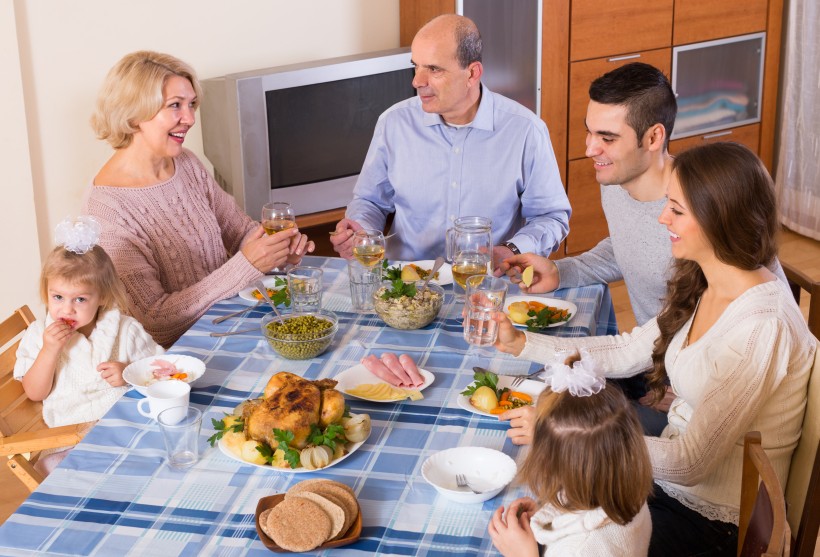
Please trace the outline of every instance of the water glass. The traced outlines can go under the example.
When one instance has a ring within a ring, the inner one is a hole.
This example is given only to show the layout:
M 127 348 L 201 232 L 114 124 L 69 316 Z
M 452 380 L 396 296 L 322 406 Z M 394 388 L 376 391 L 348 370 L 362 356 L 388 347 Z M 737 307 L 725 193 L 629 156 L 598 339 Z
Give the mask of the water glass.
M 163 437 L 167 453 L 169 466 L 178 470 L 183 470 L 193 466 L 199 459 L 199 439 L 202 415 L 201 411 L 194 407 L 188 407 L 181 417 L 177 408 L 171 408 L 161 411 L 157 418 Z
M 369 267 L 362 265 L 352 259 L 348 263 L 348 270 L 350 286 L 352 307 L 354 312 L 367 313 L 374 311 L 373 295 L 380 288 L 382 281 L 382 266 Z
M 507 282 L 502 279 L 487 275 L 473 275 L 466 280 L 467 290 L 465 303 L 464 338 L 469 344 L 477 346 L 490 346 L 496 341 L 498 329 L 498 323 L 492 320 L 492 314 L 503 310 L 507 289 Z
M 297 266 L 287 272 L 287 279 L 291 302 L 291 307 L 294 312 L 314 312 L 321 309 L 322 293 L 322 284 L 323 270 L 317 267 L 303 266 Z

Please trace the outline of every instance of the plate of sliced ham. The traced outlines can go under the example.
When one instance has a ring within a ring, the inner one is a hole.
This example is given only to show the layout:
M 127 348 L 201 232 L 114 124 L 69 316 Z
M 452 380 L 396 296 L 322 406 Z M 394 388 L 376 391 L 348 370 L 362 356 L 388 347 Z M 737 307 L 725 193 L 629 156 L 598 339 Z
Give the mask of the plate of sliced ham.
M 141 359 L 130 364 L 123 370 L 123 379 L 141 394 L 145 395 L 145 388 L 158 381 L 181 380 L 191 384 L 202 376 L 205 370 L 204 362 L 194 357 L 185 355 L 164 354 Z

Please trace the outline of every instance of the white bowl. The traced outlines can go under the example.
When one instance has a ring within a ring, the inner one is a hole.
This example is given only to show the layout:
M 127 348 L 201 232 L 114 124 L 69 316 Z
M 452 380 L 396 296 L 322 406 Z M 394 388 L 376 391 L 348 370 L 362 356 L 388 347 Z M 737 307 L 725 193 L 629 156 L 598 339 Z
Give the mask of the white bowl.
M 155 367 L 151 364 L 157 360 L 163 360 L 172 363 L 182 372 L 186 373 L 187 377 L 183 380 L 189 384 L 200 378 L 204 373 L 206 367 L 204 362 L 194 357 L 185 355 L 163 354 L 164 355 L 153 356 L 133 362 L 126 367 L 123 372 L 123 379 L 129 384 L 133 386 L 136 391 L 145 396 L 146 394 L 146 387 L 154 381 L 153 372 Z
M 422 475 L 441 495 L 451 500 L 462 503 L 481 503 L 498 495 L 515 477 L 517 470 L 517 465 L 511 457 L 497 450 L 480 447 L 458 447 L 438 452 L 429 457 L 422 465 Z M 470 485 L 481 493 L 475 494 L 468 488 L 459 488 L 456 483 L 456 474 L 464 474 Z

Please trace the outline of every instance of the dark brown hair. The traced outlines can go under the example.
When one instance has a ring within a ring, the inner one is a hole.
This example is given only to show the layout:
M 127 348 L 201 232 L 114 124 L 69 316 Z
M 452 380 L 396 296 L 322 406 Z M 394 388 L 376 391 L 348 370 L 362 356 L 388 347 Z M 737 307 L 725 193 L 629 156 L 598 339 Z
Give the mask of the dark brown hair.
M 68 250 L 61 246 L 56 247 L 47 257 L 41 273 L 40 288 L 41 299 L 47 306 L 48 302 L 48 283 L 50 279 L 59 278 L 73 284 L 79 284 L 91 286 L 97 290 L 100 296 L 100 309 L 104 311 L 117 307 L 122 313 L 128 313 L 129 308 L 128 299 L 123 285 L 116 273 L 113 262 L 101 246 L 97 245 L 84 254 L 78 254 Z
M 777 253 L 777 237 L 778 233 L 777 206 L 773 182 L 763 163 L 746 147 L 736 143 L 720 142 L 695 147 L 683 152 L 673 160 L 673 170 L 692 215 L 720 261 L 743 270 L 754 270 L 772 263 Z M 667 299 L 657 319 L 660 332 L 653 351 L 654 370 L 649 374 L 649 384 L 657 399 L 664 395 L 666 374 L 664 362 L 666 351 L 671 340 L 691 316 L 707 284 L 704 274 L 696 262 L 678 259 L 673 268 L 673 275 L 668 284 Z
M 570 511 L 590 510 L 601 507 L 610 519 L 621 525 L 629 523 L 640 510 L 652 489 L 652 470 L 648 452 L 635 411 L 619 389 L 611 386 L 592 396 L 576 397 L 567 392 L 555 393 L 548 388 L 538 398 L 536 410 L 537 414 L 532 447 L 519 472 L 519 479 L 527 484 L 540 502 Z
M 639 148 L 645 132 L 652 126 L 658 123 L 664 126 L 666 132 L 664 148 L 668 148 L 668 142 L 673 130 L 677 113 L 677 102 L 669 81 L 661 71 L 648 64 L 636 62 L 619 67 L 594 80 L 589 89 L 589 96 L 592 101 L 603 104 L 626 106 L 626 123 L 636 132 Z

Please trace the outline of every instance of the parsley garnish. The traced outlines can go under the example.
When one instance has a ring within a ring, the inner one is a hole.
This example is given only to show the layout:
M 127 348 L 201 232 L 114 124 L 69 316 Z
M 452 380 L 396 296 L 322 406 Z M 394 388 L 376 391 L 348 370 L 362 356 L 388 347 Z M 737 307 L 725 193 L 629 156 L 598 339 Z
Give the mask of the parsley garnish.
M 415 283 L 406 283 L 400 279 L 392 280 L 392 288 L 385 291 L 380 297 L 385 300 L 392 298 L 411 297 L 411 298 L 415 296 L 417 291 Z
M 284 459 L 289 463 L 291 468 L 294 469 L 298 467 L 300 463 L 300 452 L 290 447 L 289 443 L 293 441 L 294 437 L 293 433 L 291 431 L 274 428 L 273 430 L 274 438 L 278 443 L 278 448 L 284 452 Z M 258 446 L 256 450 L 260 450 Z
M 312 424 L 309 436 L 309 442 L 315 446 L 325 445 L 335 452 L 336 448 L 336 441 L 339 439 L 344 440 L 344 427 L 338 424 L 330 424 L 323 432 L 316 424 Z
M 547 328 L 551 325 L 556 323 L 568 321 L 572 316 L 567 310 L 563 310 L 549 306 L 538 311 L 530 310 L 527 315 L 532 318 L 526 321 L 527 331 L 536 332 Z
M 486 386 L 493 390 L 499 398 L 505 391 L 510 390 L 506 388 L 498 389 L 498 375 L 491 372 L 474 372 L 474 383 L 470 385 L 463 391 L 459 394 L 466 396 L 472 396 L 479 387 Z
M 231 426 L 225 426 L 224 419 L 218 420 L 213 418 L 211 419 L 214 429 L 217 431 L 206 441 L 213 447 L 217 441 L 223 437 L 225 433 L 230 432 L 240 433 L 240 432 L 244 431 L 244 422 L 242 418 L 238 418 Z
M 276 287 L 284 286 L 284 287 L 274 291 L 273 296 L 272 294 L 271 299 L 276 306 L 283 304 L 287 307 L 290 307 L 291 301 L 289 291 L 287 285 L 286 280 L 276 277 L 274 285 Z
M 390 266 L 386 258 L 382 264 L 384 271 L 384 275 L 387 280 L 391 281 L 400 280 L 401 278 L 401 265 L 394 266 Z

